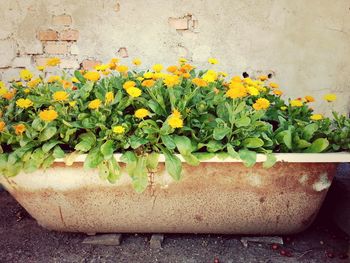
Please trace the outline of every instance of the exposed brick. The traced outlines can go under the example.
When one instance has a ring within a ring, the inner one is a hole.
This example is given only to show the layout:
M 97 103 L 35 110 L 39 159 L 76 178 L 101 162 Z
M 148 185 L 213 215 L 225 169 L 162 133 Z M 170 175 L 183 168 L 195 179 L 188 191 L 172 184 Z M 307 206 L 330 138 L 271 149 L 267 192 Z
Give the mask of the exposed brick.
M 26 40 L 26 46 L 25 44 L 22 48 L 23 50 L 22 54 L 35 55 L 43 54 L 43 46 L 41 42 L 37 40 L 33 41 L 28 43 Z
M 53 16 L 52 19 L 52 23 L 53 25 L 62 26 L 68 26 L 72 24 L 72 19 L 70 15 L 63 14 L 61 15 Z
M 82 68 L 86 70 L 93 69 L 94 67 L 95 66 L 101 64 L 101 61 L 90 59 L 86 59 L 82 61 Z
M 78 30 L 68 29 L 70 30 L 65 30 L 60 32 L 60 40 L 71 41 L 77 41 L 79 37 L 79 32 Z
M 32 62 L 32 58 L 30 56 L 27 56 L 23 57 L 15 57 L 12 62 L 12 67 L 17 68 L 25 68 L 30 67 Z
M 123 47 L 121 47 L 120 49 L 119 47 L 118 54 L 119 56 L 123 58 L 127 58 L 128 57 L 128 53 L 127 48 Z
M 64 54 L 68 53 L 68 43 L 64 42 L 47 42 L 45 45 L 45 52 L 49 54 Z
M 58 40 L 58 32 L 53 30 L 42 30 L 38 32 L 37 37 L 39 40 L 44 41 L 53 41 Z
M 46 61 L 47 63 L 48 58 L 37 57 L 36 56 L 35 61 L 36 66 L 46 66 Z
M 150 240 L 150 245 L 151 249 L 157 250 L 162 248 L 162 244 L 164 240 L 164 235 L 162 234 L 152 234 L 152 236 Z
M 170 17 L 168 20 L 168 23 L 169 25 L 177 30 L 185 30 L 189 28 L 188 19 L 186 18 L 174 18 Z
M 79 67 L 79 62 L 78 64 L 77 60 L 73 59 L 61 59 L 60 67 L 64 69 L 78 69 Z

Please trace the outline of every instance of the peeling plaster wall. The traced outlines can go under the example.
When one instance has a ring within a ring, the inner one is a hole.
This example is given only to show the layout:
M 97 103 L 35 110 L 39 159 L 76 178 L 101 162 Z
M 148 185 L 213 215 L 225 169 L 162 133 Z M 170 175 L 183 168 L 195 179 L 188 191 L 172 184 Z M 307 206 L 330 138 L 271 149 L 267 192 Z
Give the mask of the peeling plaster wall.
M 203 0 L 174 0 L 168 1 L 150 0 L 146 1 L 130 0 L 78 0 L 74 1 L 68 0 L 45 1 L 41 0 L 0 0 L 1 5 L 0 12 L 1 23 L 0 32 L 0 79 L 7 80 L 17 75 L 20 68 L 31 67 L 43 63 L 45 58 L 56 55 L 63 59 L 63 67 L 67 69 L 77 68 L 82 62 L 87 67 L 93 65 L 98 60 L 105 61 L 112 57 L 123 57 L 128 64 L 133 57 L 142 57 L 143 67 L 156 63 L 173 64 L 179 56 L 184 56 L 200 67 L 205 67 L 207 58 L 211 56 L 218 58 L 220 63 L 216 68 L 232 74 L 239 74 L 245 71 L 252 75 L 272 72 L 284 91 L 286 97 L 297 97 L 312 94 L 318 99 L 314 106 L 323 114 L 330 110 L 320 99 L 323 94 L 330 92 L 337 93 L 339 98 L 333 107 L 343 112 L 350 112 L 350 2 L 346 0 L 294 0 L 219 0 L 215 1 Z

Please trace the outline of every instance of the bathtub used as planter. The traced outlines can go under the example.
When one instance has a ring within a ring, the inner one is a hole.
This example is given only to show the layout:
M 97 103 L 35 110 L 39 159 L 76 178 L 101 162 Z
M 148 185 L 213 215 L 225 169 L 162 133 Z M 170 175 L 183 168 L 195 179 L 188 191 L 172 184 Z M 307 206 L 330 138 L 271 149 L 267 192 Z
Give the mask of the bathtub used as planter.
M 241 161 L 228 158 L 224 160 L 215 158 L 202 162 L 196 167 L 183 164 L 183 178 L 178 182 L 174 181 L 164 169 L 164 156 L 160 156 L 160 162 L 157 173 L 149 177 L 149 187 L 141 194 L 136 193 L 132 187 L 130 178 L 125 172 L 116 184 L 100 179 L 96 170 L 84 170 L 82 166 L 85 156 L 80 156 L 72 166 L 66 166 L 62 160 L 57 160 L 51 168 L 28 174 L 22 173 L 15 177 L 7 178 L 0 176 L 0 181 L 21 205 L 44 227 L 52 230 L 91 233 L 101 232 L 158 233 L 206 233 L 239 234 L 288 234 L 302 231 L 310 225 L 316 216 L 335 174 L 337 162 L 350 162 L 350 153 L 328 153 L 324 154 L 276 154 L 278 162 L 270 169 L 262 169 L 262 163 L 265 159 L 265 155 L 258 155 L 257 164 L 251 168 L 246 168 Z M 116 155 L 118 161 L 121 155 Z

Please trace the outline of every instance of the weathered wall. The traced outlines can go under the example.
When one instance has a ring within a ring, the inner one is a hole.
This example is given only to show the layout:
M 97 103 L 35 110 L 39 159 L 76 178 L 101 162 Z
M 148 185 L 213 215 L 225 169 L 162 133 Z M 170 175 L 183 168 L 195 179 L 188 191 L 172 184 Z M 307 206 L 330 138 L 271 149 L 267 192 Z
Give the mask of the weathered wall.
M 292 0 L 219 0 L 215 1 L 203 0 L 171 0 L 167 1 L 151 0 L 144 1 L 138 0 L 58 0 L 54 1 L 34 0 L 0 0 L 1 5 L 0 12 L 1 23 L 0 32 L 0 70 L 2 79 L 8 79 L 17 75 L 18 68 L 44 63 L 43 58 L 50 56 L 59 56 L 63 59 L 62 68 L 78 68 L 81 62 L 87 67 L 97 59 L 104 61 L 114 56 L 124 57 L 127 64 L 134 57 L 141 57 L 145 66 L 158 62 L 171 65 L 180 56 L 185 56 L 201 67 L 205 66 L 207 58 L 211 56 L 218 58 L 220 62 L 217 68 L 235 74 L 245 71 L 249 73 L 264 72 L 273 72 L 277 80 L 286 92 L 286 96 L 297 97 L 314 93 L 318 99 L 314 106 L 321 111 L 326 111 L 327 105 L 320 106 L 322 94 L 329 92 L 337 93 L 339 98 L 333 108 L 344 111 L 350 111 L 350 2 L 346 0 Z

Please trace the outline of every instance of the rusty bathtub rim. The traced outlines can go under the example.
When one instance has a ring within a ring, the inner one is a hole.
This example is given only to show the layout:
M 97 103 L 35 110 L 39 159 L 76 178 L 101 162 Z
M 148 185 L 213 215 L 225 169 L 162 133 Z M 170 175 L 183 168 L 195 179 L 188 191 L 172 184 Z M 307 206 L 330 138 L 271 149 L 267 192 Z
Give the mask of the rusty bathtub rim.
M 277 162 L 300 163 L 350 163 L 350 152 L 338 152 L 334 153 L 274 153 L 275 157 L 277 158 Z M 219 158 L 216 156 L 212 158 L 200 162 L 213 163 L 221 162 L 224 163 L 241 163 L 242 160 L 229 157 L 225 159 Z M 73 162 L 84 162 L 88 154 L 80 154 Z M 257 163 L 266 161 L 266 154 L 257 154 Z M 165 157 L 163 154 L 159 154 L 159 162 L 165 162 Z M 54 163 L 60 163 L 65 162 L 64 158 L 60 159 L 56 159 Z M 120 161 L 121 154 L 118 153 L 114 155 L 117 161 Z M 179 153 L 175 156 L 179 157 L 182 162 L 186 162 Z

